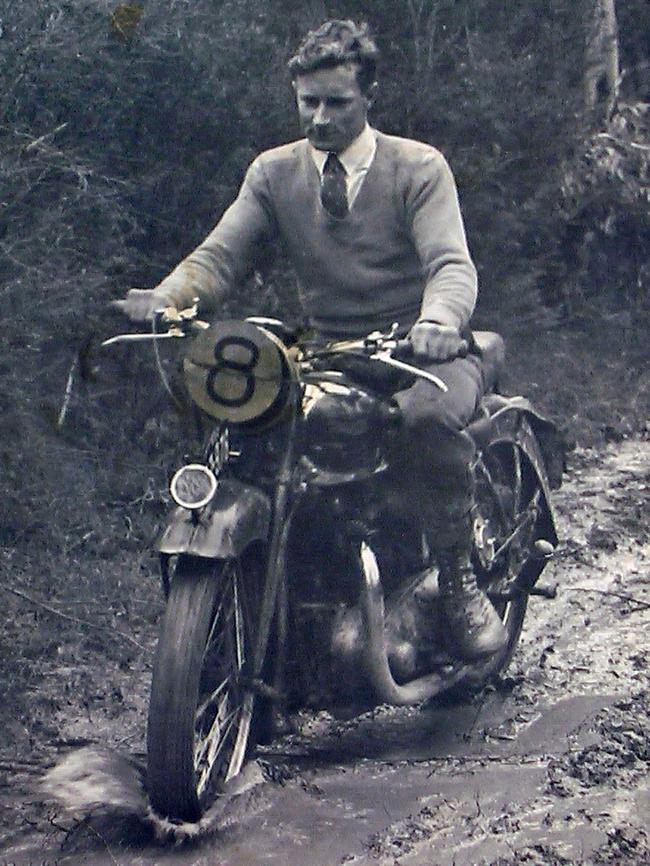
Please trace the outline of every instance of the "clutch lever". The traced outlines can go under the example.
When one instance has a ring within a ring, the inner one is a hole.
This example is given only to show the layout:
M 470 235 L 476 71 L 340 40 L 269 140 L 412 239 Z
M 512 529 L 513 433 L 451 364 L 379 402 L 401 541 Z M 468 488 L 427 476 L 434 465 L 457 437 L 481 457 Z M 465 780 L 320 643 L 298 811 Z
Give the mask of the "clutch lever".
M 158 310 L 153 314 L 152 323 L 152 331 L 147 333 L 120 334 L 103 341 L 100 346 L 105 347 L 118 343 L 146 342 L 170 339 L 185 338 L 194 331 L 203 330 L 209 327 L 209 323 L 197 318 L 197 298 L 192 306 L 183 310 L 178 310 L 172 307 Z M 166 331 L 157 330 L 161 325 L 169 327 Z

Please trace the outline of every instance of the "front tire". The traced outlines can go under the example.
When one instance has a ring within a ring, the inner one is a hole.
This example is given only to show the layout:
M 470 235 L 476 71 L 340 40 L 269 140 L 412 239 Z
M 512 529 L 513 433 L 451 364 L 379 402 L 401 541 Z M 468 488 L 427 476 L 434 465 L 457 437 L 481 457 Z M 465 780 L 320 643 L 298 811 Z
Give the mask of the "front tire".
M 257 596 L 250 574 L 245 575 L 240 559 L 224 561 L 178 556 L 161 629 L 153 674 L 147 733 L 148 770 L 147 775 L 150 803 L 157 813 L 174 821 L 197 821 L 222 784 L 238 774 L 244 762 L 249 742 L 255 697 L 245 686 L 245 676 L 251 662 L 255 621 L 254 600 Z

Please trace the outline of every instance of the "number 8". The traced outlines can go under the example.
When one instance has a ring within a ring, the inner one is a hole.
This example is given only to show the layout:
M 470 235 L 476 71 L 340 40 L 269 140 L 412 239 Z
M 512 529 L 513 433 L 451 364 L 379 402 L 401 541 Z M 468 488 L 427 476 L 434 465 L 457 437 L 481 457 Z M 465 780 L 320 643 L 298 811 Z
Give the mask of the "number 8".
M 235 336 L 228 336 L 216 341 L 214 349 L 215 366 L 211 367 L 206 380 L 206 389 L 211 399 L 215 402 L 225 406 L 238 408 L 243 406 L 250 401 L 254 394 L 256 385 L 254 371 L 258 361 L 260 352 L 258 346 L 249 339 Z M 233 398 L 225 396 L 217 390 L 215 378 L 223 370 L 232 370 L 240 374 L 246 374 L 246 385 L 242 396 Z M 250 354 L 249 360 L 244 363 L 233 359 L 229 359 L 224 356 L 224 350 L 233 345 L 246 349 Z

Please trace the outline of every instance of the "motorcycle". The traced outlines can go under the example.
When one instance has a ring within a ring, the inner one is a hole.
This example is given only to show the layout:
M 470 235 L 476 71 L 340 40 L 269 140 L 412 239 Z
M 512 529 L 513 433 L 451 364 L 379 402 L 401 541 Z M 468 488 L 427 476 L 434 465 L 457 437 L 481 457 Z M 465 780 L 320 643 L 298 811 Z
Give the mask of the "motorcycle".
M 147 730 L 147 785 L 152 810 L 173 822 L 196 822 L 228 781 L 239 773 L 256 743 L 266 737 L 273 716 L 307 707 L 362 711 L 378 704 L 405 705 L 424 703 L 444 693 L 479 688 L 507 667 L 518 643 L 530 594 L 553 597 L 554 589 L 536 584 L 557 543 L 550 489 L 562 480 L 562 451 L 556 429 L 523 398 L 500 396 L 497 385 L 504 361 L 504 340 L 490 331 L 473 334 L 488 389 L 467 431 L 477 444 L 473 563 L 480 583 L 503 620 L 508 644 L 492 656 L 474 663 L 460 662 L 447 652 L 438 596 L 435 562 L 426 529 L 404 511 L 388 456 L 387 442 L 399 426 L 399 411 L 382 385 L 383 375 L 422 376 L 445 388 L 438 378 L 397 357 L 403 345 L 393 330 L 359 339 L 322 344 L 300 339 L 279 320 L 262 318 L 206 324 L 198 321 L 195 309 L 165 311 L 150 334 L 117 335 L 104 343 L 181 338 L 190 344 L 182 362 L 183 379 L 191 401 L 211 427 L 200 459 L 181 467 L 171 478 L 170 493 L 177 506 L 157 543 L 166 603 L 153 672 Z

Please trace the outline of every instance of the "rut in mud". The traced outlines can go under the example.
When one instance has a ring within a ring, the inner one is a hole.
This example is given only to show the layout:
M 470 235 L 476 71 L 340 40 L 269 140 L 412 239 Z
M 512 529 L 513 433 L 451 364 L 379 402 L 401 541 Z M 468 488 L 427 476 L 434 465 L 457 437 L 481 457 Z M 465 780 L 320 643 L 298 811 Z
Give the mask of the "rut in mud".
M 156 843 L 145 823 L 137 769 L 119 758 L 134 799 L 109 813 L 100 810 L 89 821 L 81 808 L 71 817 L 39 792 L 36 772 L 14 774 L 4 815 L 4 856 L 6 863 L 183 864 L 333 866 L 344 863 L 413 866 L 601 866 L 646 866 L 650 861 L 649 820 L 650 702 L 648 656 L 650 537 L 650 442 L 622 441 L 602 452 L 574 451 L 563 488 L 555 496 L 562 542 L 542 581 L 559 585 L 557 600 L 532 599 L 520 648 L 505 678 L 467 704 L 409 709 L 382 708 L 359 719 L 338 723 L 325 714 L 302 717 L 300 733 L 273 743 L 250 764 L 231 799 L 213 815 L 213 825 L 200 841 L 180 849 Z M 124 700 L 125 711 L 102 716 L 94 741 L 91 727 L 69 718 L 67 744 L 57 757 L 71 751 L 74 733 L 83 729 L 85 744 L 110 746 L 137 765 L 141 760 L 142 702 Z M 128 682 L 140 694 L 146 693 L 148 674 L 143 665 Z

